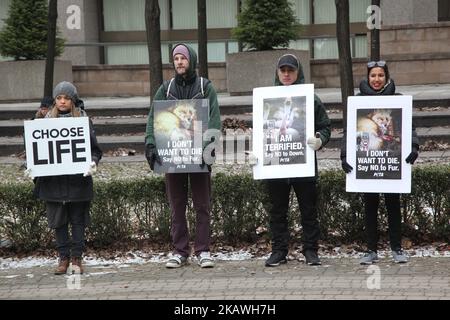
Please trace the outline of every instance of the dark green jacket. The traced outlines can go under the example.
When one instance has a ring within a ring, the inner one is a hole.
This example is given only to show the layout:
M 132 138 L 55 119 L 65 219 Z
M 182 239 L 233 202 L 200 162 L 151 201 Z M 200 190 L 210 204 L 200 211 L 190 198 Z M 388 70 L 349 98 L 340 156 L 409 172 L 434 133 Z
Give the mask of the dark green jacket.
M 187 45 L 183 44 L 188 48 L 190 56 L 189 68 L 187 71 L 187 77 L 185 78 L 177 74 L 171 86 L 171 90 L 174 94 L 176 99 L 191 99 L 197 96 L 196 98 L 204 98 L 209 99 L 209 108 L 210 106 L 209 114 L 208 129 L 214 129 L 221 130 L 220 112 L 216 92 L 211 82 L 207 81 L 205 89 L 204 97 L 198 95 L 198 93 L 194 85 L 198 76 L 196 72 L 197 60 L 197 56 L 194 50 Z M 154 104 L 152 103 L 148 117 L 145 140 L 145 144 L 151 144 L 155 145 L 154 130 L 154 125 L 153 121 L 154 117 Z M 166 97 L 166 91 L 167 85 L 162 84 L 158 89 L 152 101 L 162 100 L 168 100 Z

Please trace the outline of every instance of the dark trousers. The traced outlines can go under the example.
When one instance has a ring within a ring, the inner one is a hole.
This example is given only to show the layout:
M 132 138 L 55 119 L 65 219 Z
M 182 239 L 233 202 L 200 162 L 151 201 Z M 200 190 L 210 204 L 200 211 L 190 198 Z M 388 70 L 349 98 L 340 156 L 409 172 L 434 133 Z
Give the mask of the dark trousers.
M 194 249 L 196 255 L 204 251 L 209 251 L 210 241 L 210 217 L 211 195 L 211 180 L 210 173 L 174 173 L 166 175 L 166 192 L 169 200 L 171 211 L 171 235 L 175 253 L 179 254 L 186 257 L 190 255 L 189 238 L 189 234 L 186 216 L 186 210 L 188 199 L 188 182 L 190 182 L 193 203 L 196 214 L 196 219 Z
M 377 244 L 379 239 L 378 230 L 378 218 L 377 220 L 380 197 L 380 194 L 376 193 L 364 193 L 365 217 L 365 226 L 368 245 L 368 250 L 377 251 Z M 401 250 L 401 225 L 400 202 L 400 194 L 384 194 L 385 202 L 388 215 L 388 224 L 391 250 Z
M 64 210 L 67 215 L 68 222 L 55 229 L 57 251 L 58 249 L 59 258 L 81 257 L 85 247 L 85 229 L 86 225 L 85 220 L 85 214 L 86 210 L 89 210 L 89 202 L 70 202 L 62 205 Z M 71 226 L 72 238 L 71 240 L 69 236 L 69 222 Z
M 288 226 L 288 213 L 289 199 L 291 187 L 293 187 L 298 200 L 301 217 L 301 223 L 303 230 L 302 236 L 303 252 L 307 250 L 318 250 L 318 242 L 320 235 L 319 223 L 317 219 L 316 198 L 317 200 L 316 181 L 303 181 L 296 179 L 272 179 L 267 181 L 269 196 L 271 204 L 270 215 L 270 227 L 272 235 L 272 251 L 277 251 L 288 252 L 289 233 Z

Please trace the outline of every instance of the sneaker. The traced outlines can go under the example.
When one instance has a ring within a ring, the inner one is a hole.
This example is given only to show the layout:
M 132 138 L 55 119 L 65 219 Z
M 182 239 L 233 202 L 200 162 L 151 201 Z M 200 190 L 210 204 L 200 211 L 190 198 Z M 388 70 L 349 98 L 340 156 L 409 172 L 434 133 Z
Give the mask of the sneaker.
M 280 265 L 280 264 L 284 264 L 287 263 L 286 256 L 286 254 L 280 251 L 273 251 L 270 256 L 265 262 L 265 266 L 268 267 L 276 267 Z
M 201 252 L 198 256 L 198 263 L 201 268 L 210 268 L 214 267 L 214 261 L 210 254 L 210 252 L 208 252 L 204 251 L 206 252 Z
M 187 257 L 182 256 L 179 254 L 174 254 L 166 263 L 166 268 L 178 268 L 186 264 L 187 262 Z
M 306 250 L 304 253 L 305 258 L 305 262 L 309 265 L 321 265 L 321 262 L 316 251 L 314 250 Z
M 363 265 L 369 265 L 371 264 L 379 261 L 377 253 L 374 251 L 367 251 L 360 260 L 360 264 Z
M 408 262 L 408 256 L 401 250 L 396 250 L 392 251 L 392 256 L 395 263 L 404 263 Z

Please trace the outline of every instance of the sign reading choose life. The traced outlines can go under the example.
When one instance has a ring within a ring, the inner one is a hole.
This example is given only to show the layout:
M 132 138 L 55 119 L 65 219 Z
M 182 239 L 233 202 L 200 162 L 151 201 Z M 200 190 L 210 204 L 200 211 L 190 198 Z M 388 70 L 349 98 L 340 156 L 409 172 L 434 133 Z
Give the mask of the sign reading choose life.
M 91 159 L 89 120 L 87 117 L 72 118 L 39 119 L 30 121 L 24 121 L 24 129 L 27 163 L 27 168 L 31 170 L 32 177 L 46 176 L 50 176 L 66 174 L 78 174 L 87 172 Z

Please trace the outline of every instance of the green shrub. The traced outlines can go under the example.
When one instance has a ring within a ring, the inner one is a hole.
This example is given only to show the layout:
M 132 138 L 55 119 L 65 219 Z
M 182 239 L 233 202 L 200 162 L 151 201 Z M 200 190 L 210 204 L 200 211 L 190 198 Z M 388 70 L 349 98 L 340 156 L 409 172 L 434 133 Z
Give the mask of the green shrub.
M 12 0 L 4 26 L 0 33 L 0 54 L 6 57 L 11 57 L 17 60 L 32 60 L 45 59 L 47 54 L 47 36 L 48 0 Z M 56 56 L 62 55 L 64 47 L 64 40 L 58 36 L 56 39 L 55 52 Z
M 11 241 L 15 249 L 22 251 L 28 251 L 48 247 L 52 241 L 53 233 L 47 226 L 44 203 L 35 200 L 32 195 L 32 185 L 29 183 L 22 183 L 20 184 L 0 184 L 0 239 L 7 239 Z
M 107 246 L 114 243 L 141 240 L 170 243 L 170 212 L 165 193 L 164 177 L 156 177 L 130 181 L 95 182 L 95 197 L 91 207 L 91 224 L 88 229 L 87 240 L 94 246 Z M 243 242 L 257 242 L 262 235 L 257 234 L 257 229 L 268 228 L 268 199 L 264 181 L 255 181 L 250 174 L 234 175 L 216 174 L 212 180 L 211 228 L 213 241 L 233 245 Z M 411 194 L 404 194 L 401 198 L 401 212 L 403 220 L 404 235 L 416 242 L 425 241 L 450 241 L 450 165 L 431 165 L 414 168 Z M 318 215 L 320 223 L 322 240 L 336 244 L 347 243 L 355 241 L 364 241 L 364 211 L 361 194 L 345 192 L 345 177 L 341 170 L 321 171 L 318 186 Z M 15 249 L 23 251 L 49 247 L 52 241 L 53 233 L 47 227 L 44 204 L 32 198 L 32 184 L 0 184 L 0 239 L 7 239 L 11 241 Z M 290 227 L 300 230 L 300 217 L 297 200 L 292 191 L 290 200 L 289 219 Z M 191 240 L 195 237 L 195 215 L 191 199 L 188 203 L 188 217 Z M 383 236 L 387 229 L 386 212 L 382 199 L 380 206 L 379 228 Z M 292 241 L 298 241 L 301 232 L 294 231 Z
M 262 50 L 269 50 L 278 47 L 287 47 L 290 40 L 295 40 L 299 29 L 299 25 L 296 21 L 294 13 L 289 0 L 247 0 L 243 2 L 242 10 L 238 16 L 238 26 L 232 30 L 233 37 L 242 42 L 244 46 L 249 49 Z

